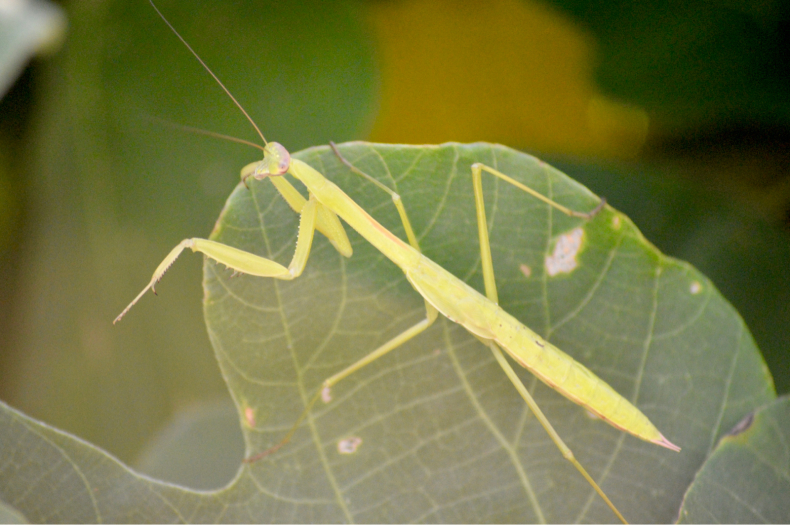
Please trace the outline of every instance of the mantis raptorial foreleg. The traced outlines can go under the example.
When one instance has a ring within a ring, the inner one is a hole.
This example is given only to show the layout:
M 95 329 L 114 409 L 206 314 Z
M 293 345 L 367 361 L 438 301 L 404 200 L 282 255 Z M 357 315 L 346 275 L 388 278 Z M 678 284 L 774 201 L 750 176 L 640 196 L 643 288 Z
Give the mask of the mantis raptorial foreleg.
M 148 285 L 140 293 L 121 313 L 113 322 L 117 323 L 150 288 L 155 293 L 155 286 L 183 251 L 188 248 L 195 252 L 199 252 L 237 272 L 260 277 L 271 277 L 283 280 L 291 280 L 301 275 L 308 259 L 316 227 L 317 215 L 322 211 L 337 220 L 336 215 L 327 209 L 312 197 L 300 205 L 300 224 L 295 253 L 287 268 L 273 261 L 246 251 L 213 241 L 199 238 L 185 239 L 174 248 L 156 269 Z M 343 240 L 348 244 L 348 240 L 341 225 L 342 239 L 330 239 L 342 244 Z
M 568 215 L 586 218 L 591 218 L 600 211 L 605 203 L 603 200 L 592 212 L 586 213 L 575 212 L 564 207 L 492 168 L 478 163 L 472 165 L 472 170 L 481 255 L 481 261 L 487 298 L 498 304 L 498 294 L 496 286 L 492 260 L 482 186 L 482 172 L 486 171 L 538 197 L 543 201 Z M 622 522 L 626 524 L 626 520 L 595 481 L 578 461 L 571 450 L 564 442 L 548 420 L 519 378 L 497 344 L 492 340 L 479 339 L 489 347 L 498 363 L 563 456 L 567 460 L 576 468 Z
M 346 257 L 350 257 L 353 252 L 350 243 L 338 216 L 323 206 L 319 206 L 317 210 L 316 221 L 315 225 L 317 230 L 324 234 L 337 251 Z M 270 179 L 272 183 L 288 204 L 295 212 L 300 214 L 307 201 L 291 184 L 285 177 L 275 177 Z

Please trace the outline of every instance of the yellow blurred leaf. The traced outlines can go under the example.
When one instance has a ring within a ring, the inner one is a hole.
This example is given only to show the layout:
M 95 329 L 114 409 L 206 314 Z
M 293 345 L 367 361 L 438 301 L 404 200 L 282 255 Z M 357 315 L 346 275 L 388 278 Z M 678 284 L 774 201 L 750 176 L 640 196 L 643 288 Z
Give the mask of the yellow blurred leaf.
M 424 143 L 489 141 L 546 151 L 621 157 L 635 155 L 643 143 L 647 129 L 647 117 L 644 111 L 605 98 L 595 87 L 592 76 L 595 59 L 595 43 L 590 36 L 558 12 L 540 3 L 515 0 L 440 0 L 432 2 L 407 0 L 369 3 L 370 20 L 377 33 L 382 74 L 381 109 L 370 140 L 397 143 Z

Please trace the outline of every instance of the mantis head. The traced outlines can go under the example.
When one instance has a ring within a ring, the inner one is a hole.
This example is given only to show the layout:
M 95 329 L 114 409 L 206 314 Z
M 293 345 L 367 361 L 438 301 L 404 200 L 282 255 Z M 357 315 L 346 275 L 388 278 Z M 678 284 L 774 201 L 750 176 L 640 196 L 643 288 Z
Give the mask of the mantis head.
M 247 179 L 251 177 L 260 180 L 270 176 L 280 176 L 285 174 L 288 170 L 290 166 L 291 160 L 289 152 L 280 144 L 276 142 L 269 142 L 264 149 L 264 160 L 252 163 L 244 167 L 241 174 L 242 182 L 246 183 Z

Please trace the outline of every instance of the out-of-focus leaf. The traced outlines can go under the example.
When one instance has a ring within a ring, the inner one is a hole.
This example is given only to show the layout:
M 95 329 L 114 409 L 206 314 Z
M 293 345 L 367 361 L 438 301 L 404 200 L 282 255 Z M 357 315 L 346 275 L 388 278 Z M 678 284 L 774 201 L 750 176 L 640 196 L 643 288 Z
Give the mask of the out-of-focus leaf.
M 166 522 L 196 520 L 209 521 L 218 520 L 223 511 L 221 497 L 202 495 L 137 475 L 108 454 L 77 438 L 34 420 L 0 402 L 0 493 L 2 498 L 24 513 L 30 522 L 70 522 L 75 523 L 112 522 Z
M 15 509 L 4 503 L 5 502 L 0 501 L 0 523 L 8 524 L 17 523 L 28 523 L 24 516 Z
M 550 0 L 551 4 L 566 10 L 584 27 L 591 29 L 598 39 L 600 60 L 595 74 L 604 91 L 622 100 L 638 104 L 657 116 L 663 127 L 697 127 L 716 121 L 755 121 L 765 123 L 790 123 L 790 106 L 786 94 L 790 88 L 790 73 L 786 59 L 789 12 L 787 3 L 778 1 L 746 2 L 738 0 L 666 2 L 656 1 L 632 2 L 613 2 L 594 0 Z
M 200 259 L 185 262 L 161 288 L 161 310 L 140 309 L 116 327 L 111 322 L 150 277 L 156 262 L 186 235 L 208 235 L 230 190 L 238 183 L 240 167 L 261 155 L 254 149 L 174 129 L 170 121 L 253 140 L 257 137 L 249 123 L 146 1 L 69 2 L 70 36 L 61 54 L 38 69 L 41 98 L 34 106 L 26 162 L 18 164 L 30 202 L 13 304 L 13 325 L 6 335 L 0 395 L 15 407 L 132 461 L 149 438 L 179 408 L 227 394 L 207 339 L 200 303 Z M 156 4 L 242 103 L 267 134 L 293 148 L 362 137 L 373 103 L 374 71 L 371 45 L 367 42 L 356 1 L 245 2 L 164 0 Z
M 177 484 L 192 489 L 207 490 L 220 488 L 228 484 L 235 476 L 244 454 L 244 445 L 238 423 L 238 416 L 232 404 L 228 401 L 201 403 L 178 412 L 173 420 L 149 442 L 134 465 L 136 470 L 153 478 Z
M 723 437 L 696 477 L 685 496 L 680 515 L 680 523 L 787 523 L 790 519 L 790 418 L 790 398 L 783 397 L 747 416 Z
M 612 515 L 577 472 L 563 460 L 480 343 L 456 325 L 442 318 L 429 331 L 338 384 L 331 392 L 331 402 L 316 407 L 287 447 L 253 464 L 242 466 L 236 479 L 220 492 L 195 492 L 141 478 L 95 448 L 6 408 L 0 411 L 0 496 L 34 521 L 488 521 L 612 521 Z M 706 278 L 687 265 L 661 255 L 637 231 L 628 218 L 608 207 L 592 221 L 568 218 L 507 185 L 486 178 L 484 185 L 501 306 L 587 365 L 638 405 L 682 451 L 678 454 L 638 440 L 586 416 L 584 411 L 523 372 L 522 376 L 562 437 L 631 521 L 668 521 L 674 517 L 688 485 L 720 436 L 746 413 L 773 398 L 771 380 L 743 322 Z M 323 380 L 424 316 L 423 302 L 392 263 L 349 231 L 356 254 L 346 261 L 319 234 L 304 276 L 292 282 L 236 276 L 210 262 L 205 265 L 206 313 L 210 335 L 239 414 L 249 455 L 279 442 Z M 506 148 L 486 145 L 423 147 L 381 146 L 359 143 L 341 147 L 347 158 L 400 192 L 425 253 L 478 289 L 482 288 L 469 164 L 478 160 L 505 171 L 573 209 L 591 209 L 599 200 L 584 188 L 538 160 Z M 297 218 L 265 180 L 233 192 L 214 237 L 287 263 L 295 242 Z M 402 236 L 402 228 L 389 196 L 348 171 L 327 148 L 314 148 L 297 154 L 332 179 L 386 226 Z M 581 227 L 583 241 L 573 272 L 550 277 L 543 268 L 560 235 Z
M 538 0 L 489 0 L 482 4 L 457 0 L 398 0 L 368 2 L 367 7 L 377 40 L 381 74 L 381 107 L 369 140 L 380 142 L 428 144 L 455 141 L 463 142 L 488 141 L 541 151 L 623 157 L 635 156 L 643 145 L 648 129 L 648 118 L 643 109 L 604 96 L 593 81 L 594 40 L 567 17 Z
M 4 95 L 20 73 L 29 59 L 35 54 L 52 52 L 59 47 L 65 33 L 66 19 L 62 10 L 55 4 L 41 0 L 5 0 L 0 5 L 0 98 Z

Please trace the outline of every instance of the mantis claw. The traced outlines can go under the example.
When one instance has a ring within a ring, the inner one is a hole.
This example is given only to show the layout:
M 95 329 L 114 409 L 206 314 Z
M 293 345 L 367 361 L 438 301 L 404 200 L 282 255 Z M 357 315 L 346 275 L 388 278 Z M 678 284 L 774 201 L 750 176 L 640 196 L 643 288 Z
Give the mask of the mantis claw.
M 194 239 L 185 239 L 174 248 L 171 251 L 168 255 L 157 268 L 152 277 L 150 282 L 126 308 L 116 318 L 113 322 L 114 325 L 121 320 L 126 314 L 149 289 L 156 295 L 155 285 L 159 282 L 164 274 L 178 257 L 185 248 L 192 248 L 194 245 Z

